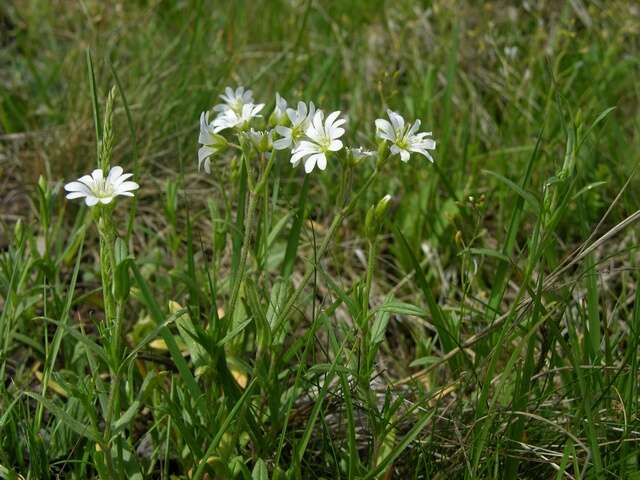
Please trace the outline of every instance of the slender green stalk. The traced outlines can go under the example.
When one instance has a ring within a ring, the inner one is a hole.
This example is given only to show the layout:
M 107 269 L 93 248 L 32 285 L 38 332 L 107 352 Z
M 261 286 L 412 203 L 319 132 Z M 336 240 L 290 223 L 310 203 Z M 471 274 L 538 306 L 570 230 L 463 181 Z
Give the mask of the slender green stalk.
M 361 189 L 355 194 L 347 205 L 341 209 L 334 219 L 318 250 L 316 257 L 321 259 L 328 248 L 333 237 L 338 228 L 344 219 L 355 205 L 360 198 L 368 189 L 379 173 L 378 169 L 375 169 L 369 177 Z M 306 271 L 298 287 L 292 294 L 288 301 L 279 313 L 275 324 L 277 330 L 285 320 L 296 303 L 301 294 L 311 279 L 315 269 L 311 268 Z
M 228 310 L 226 313 L 231 319 L 236 307 L 242 283 L 244 278 L 249 251 L 251 247 L 251 238 L 253 230 L 254 217 L 256 212 L 257 204 L 257 200 L 260 194 L 265 188 L 276 157 L 275 151 L 272 151 L 266 167 L 255 185 L 249 181 L 249 203 L 247 209 L 247 214 L 244 226 L 244 232 L 240 260 L 237 271 L 235 273 L 234 280 Z M 251 173 L 248 165 L 246 165 L 247 171 L 247 178 L 251 180 Z
M 367 268 L 363 296 L 362 308 L 360 360 L 359 364 L 361 368 L 361 380 L 362 386 L 368 386 L 369 382 L 370 368 L 370 353 L 369 355 L 370 341 L 369 335 L 370 327 L 370 318 L 369 318 L 371 290 L 375 267 L 375 263 L 377 244 L 377 236 L 369 241 Z
M 247 260 L 250 247 L 253 221 L 256 208 L 256 194 L 250 190 L 249 195 L 249 202 L 247 210 L 241 254 L 240 263 L 239 261 L 238 269 L 235 273 L 233 286 L 228 309 L 226 313 L 229 317 L 231 319 L 235 309 L 239 296 L 240 289 L 244 278 Z

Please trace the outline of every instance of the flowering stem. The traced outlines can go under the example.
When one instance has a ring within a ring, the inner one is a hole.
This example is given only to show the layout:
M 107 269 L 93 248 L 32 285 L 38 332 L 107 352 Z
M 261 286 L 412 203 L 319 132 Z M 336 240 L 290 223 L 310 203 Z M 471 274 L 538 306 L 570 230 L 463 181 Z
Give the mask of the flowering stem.
M 256 208 L 256 200 L 266 185 L 269 175 L 274 163 L 275 155 L 275 151 L 272 150 L 268 163 L 260 177 L 254 186 L 250 181 L 251 177 L 248 164 L 246 165 L 247 171 L 247 177 L 249 180 L 249 204 L 247 210 L 241 256 L 237 271 L 235 277 L 232 290 L 231 297 L 227 314 L 231 319 L 236 306 L 246 267 L 252 232 L 253 220 Z
M 249 202 L 245 224 L 243 241 L 240 261 L 238 267 L 234 280 L 229 306 L 227 314 L 231 320 L 238 298 L 240 289 L 244 275 L 247 260 L 252 229 L 253 219 L 256 207 L 256 193 L 250 190 L 249 193 Z
M 274 163 L 275 155 L 275 150 L 272 150 L 270 155 L 269 160 L 262 175 L 255 188 L 255 193 L 258 194 L 265 188 L 269 175 Z
M 364 385 L 368 385 L 370 368 L 369 347 L 370 343 L 369 334 L 369 312 L 370 298 L 373 275 L 375 267 L 375 260 L 377 245 L 377 238 L 373 237 L 369 242 L 367 269 L 366 273 L 364 290 L 362 299 L 363 303 L 362 307 L 361 336 L 361 359 L 359 363 L 361 369 L 361 381 Z
M 355 205 L 358 200 L 367 190 L 380 171 L 376 168 L 368 178 L 363 186 L 353 197 L 346 206 L 341 209 L 334 219 L 329 229 L 318 250 L 316 257 L 321 258 L 325 253 L 336 231 L 346 216 Z M 275 323 L 276 329 L 280 327 L 294 306 L 306 286 L 312 277 L 315 269 L 307 270 L 298 287 L 293 293 L 281 311 Z
M 105 210 L 100 212 L 100 216 L 98 222 L 98 227 L 100 239 L 100 265 L 105 315 L 105 323 L 109 331 L 113 325 L 112 323 L 116 316 L 116 309 L 115 300 L 113 294 L 112 281 L 115 261 L 113 247 L 115 240 L 114 228 L 110 217 L 110 213 Z
M 110 358 L 111 380 L 110 389 L 105 416 L 105 423 L 103 439 L 107 448 L 104 452 L 107 469 L 112 469 L 111 462 L 111 427 L 114 416 L 119 413 L 120 395 L 120 367 L 121 327 L 124 302 L 120 299 L 116 299 L 114 295 L 114 277 L 116 265 L 114 248 L 116 237 L 116 231 L 112 221 L 110 209 L 102 207 L 98 221 L 98 228 L 100 239 L 100 263 L 105 315 L 105 329 L 110 350 Z

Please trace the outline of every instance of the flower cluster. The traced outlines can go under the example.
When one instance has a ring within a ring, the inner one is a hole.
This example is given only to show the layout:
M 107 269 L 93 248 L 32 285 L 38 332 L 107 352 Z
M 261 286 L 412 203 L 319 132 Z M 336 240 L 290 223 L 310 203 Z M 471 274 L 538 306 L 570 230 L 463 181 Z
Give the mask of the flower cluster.
M 243 149 L 224 136 L 229 132 L 235 132 L 240 144 L 249 145 L 269 158 L 274 150 L 288 151 L 290 164 L 295 167 L 303 163 L 306 174 L 317 168 L 324 172 L 331 157 L 343 152 L 347 161 L 355 164 L 368 157 L 372 157 L 374 153 L 362 147 L 345 147 L 342 140 L 345 130 L 346 119 L 341 116 L 341 111 L 333 111 L 327 115 L 312 102 L 299 101 L 295 108 L 289 107 L 287 101 L 277 93 L 273 110 L 267 119 L 262 118 L 264 103 L 254 103 L 253 92 L 241 86 L 234 89 L 227 87 L 220 97 L 222 102 L 200 115 L 200 125 L 198 159 L 198 168 L 211 173 L 211 158 L 225 150 L 230 145 Z M 398 155 L 403 162 L 407 162 L 413 152 L 422 155 L 433 162 L 430 152 L 437 146 L 431 132 L 418 132 L 421 124 L 420 119 L 408 124 L 399 113 L 387 110 L 389 120 L 380 118 L 375 121 L 376 136 L 379 140 L 378 151 L 379 156 Z M 122 167 L 113 167 L 105 178 L 102 170 L 98 169 L 74 182 L 65 185 L 68 199 L 84 198 L 87 205 L 108 204 L 117 196 L 133 196 L 132 191 L 139 187 L 135 182 L 127 181 L 131 174 L 123 174 Z
M 295 167 L 302 163 L 306 173 L 311 173 L 314 169 L 325 170 L 330 157 L 344 150 L 347 157 L 357 162 L 364 158 L 372 156 L 373 152 L 360 147 L 345 147 L 341 139 L 345 133 L 344 125 L 346 121 L 337 110 L 326 115 L 311 102 L 299 101 L 295 108 L 289 107 L 287 101 L 276 92 L 275 107 L 266 122 L 260 113 L 266 105 L 254 103 L 252 91 L 240 86 L 234 90 L 228 86 L 220 97 L 223 102 L 213 107 L 212 111 L 201 113 L 198 158 L 199 167 L 210 173 L 210 159 L 230 144 L 222 134 L 234 130 L 241 138 L 248 138 L 257 151 L 268 154 L 273 150 L 287 150 L 290 155 L 290 163 Z M 376 135 L 385 151 L 392 155 L 399 155 L 402 162 L 407 162 L 412 153 L 419 153 L 434 162 L 429 151 L 435 149 L 436 145 L 431 132 L 419 132 L 420 120 L 407 124 L 403 117 L 394 111 L 387 110 L 389 120 L 380 118 L 375 121 Z M 209 119 L 212 112 L 218 112 L 214 119 Z

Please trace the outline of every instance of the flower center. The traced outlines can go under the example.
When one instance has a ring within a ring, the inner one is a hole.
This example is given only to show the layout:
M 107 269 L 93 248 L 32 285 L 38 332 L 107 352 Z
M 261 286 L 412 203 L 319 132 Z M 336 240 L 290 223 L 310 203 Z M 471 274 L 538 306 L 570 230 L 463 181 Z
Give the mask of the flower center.
M 408 126 L 399 131 L 396 135 L 396 139 L 394 143 L 400 148 L 402 149 L 406 149 L 408 147 L 409 143 L 409 138 L 408 131 L 409 133 L 409 128 Z
M 244 105 L 241 99 L 236 99 L 230 103 L 230 108 L 239 115 L 242 115 L 243 105 Z
M 113 196 L 114 190 L 113 185 L 105 179 L 103 179 L 95 184 L 92 190 L 93 194 L 98 198 L 105 198 Z
M 328 151 L 331 144 L 331 138 L 327 135 L 323 135 L 320 139 L 318 143 L 318 144 L 323 151 Z

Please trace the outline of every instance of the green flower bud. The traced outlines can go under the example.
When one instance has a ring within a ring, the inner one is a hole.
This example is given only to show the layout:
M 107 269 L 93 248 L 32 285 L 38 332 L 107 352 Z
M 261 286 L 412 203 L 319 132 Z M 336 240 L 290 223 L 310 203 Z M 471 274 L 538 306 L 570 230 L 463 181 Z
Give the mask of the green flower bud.
M 263 131 L 258 131 L 251 129 L 247 134 L 251 142 L 258 152 L 262 153 L 269 152 L 273 149 L 273 130 Z
M 386 195 L 374 206 L 372 205 L 367 212 L 365 220 L 365 234 L 369 240 L 374 240 L 378 234 L 385 220 L 385 217 L 388 211 L 392 197 L 391 195 Z
M 380 169 L 385 160 L 388 158 L 390 151 L 388 143 L 386 140 L 382 140 L 379 144 L 377 152 L 377 159 L 376 168 Z
M 21 217 L 20 219 L 19 217 L 14 227 L 14 238 L 16 239 L 16 243 L 19 244 L 22 240 L 22 236 L 24 232 L 24 228 Z
M 371 206 L 368 210 L 365 219 L 365 234 L 368 239 L 373 240 L 377 234 L 377 223 L 375 219 L 375 207 Z
M 376 220 L 379 224 L 383 223 L 384 219 L 389 207 L 392 197 L 391 195 L 387 194 L 379 201 L 375 208 L 375 216 Z
M 346 147 L 346 160 L 348 166 L 354 167 L 360 164 L 365 159 L 373 156 L 374 152 L 363 149 L 362 147 L 352 148 Z

